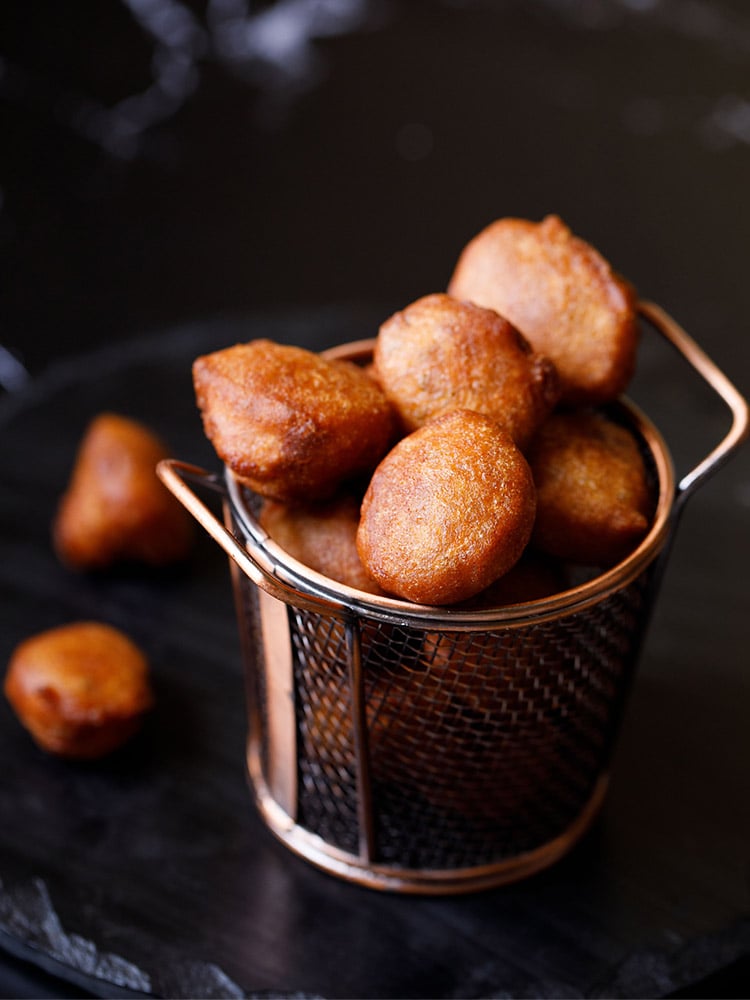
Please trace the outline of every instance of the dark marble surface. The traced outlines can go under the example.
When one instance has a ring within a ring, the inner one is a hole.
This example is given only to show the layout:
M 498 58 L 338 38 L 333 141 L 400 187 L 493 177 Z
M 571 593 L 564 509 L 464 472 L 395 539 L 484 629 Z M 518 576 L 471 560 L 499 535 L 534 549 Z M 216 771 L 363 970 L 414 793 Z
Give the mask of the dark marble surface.
M 680 527 L 616 754 L 611 793 L 595 828 L 571 855 L 550 871 L 518 885 L 460 899 L 404 899 L 353 888 L 312 870 L 273 842 L 252 810 L 243 772 L 244 719 L 239 658 L 225 560 L 206 539 L 199 541 L 186 574 L 73 578 L 54 562 L 48 523 L 85 421 L 104 405 L 142 417 L 164 432 L 180 458 L 211 462 L 190 397 L 189 362 L 195 350 L 259 332 L 318 347 L 374 332 L 379 318 L 425 293 L 443 288 L 464 241 L 496 216 L 557 213 L 682 323 L 747 396 L 750 384 L 747 179 L 750 174 L 750 14 L 743 3 L 658 0 L 384 2 L 169 3 L 7 2 L 0 9 L 0 339 L 5 396 L 0 402 L 0 660 L 28 633 L 83 615 L 102 617 L 131 631 L 150 649 L 159 688 L 159 710 L 139 739 L 109 761 L 84 769 L 41 756 L 0 703 L 0 996 L 138 995 L 475 996 L 745 996 L 750 988 L 750 837 L 747 650 L 750 477 L 746 448 L 692 499 Z M 688 469 L 725 432 L 726 416 L 688 373 L 646 344 L 636 390 L 672 446 L 679 469 Z

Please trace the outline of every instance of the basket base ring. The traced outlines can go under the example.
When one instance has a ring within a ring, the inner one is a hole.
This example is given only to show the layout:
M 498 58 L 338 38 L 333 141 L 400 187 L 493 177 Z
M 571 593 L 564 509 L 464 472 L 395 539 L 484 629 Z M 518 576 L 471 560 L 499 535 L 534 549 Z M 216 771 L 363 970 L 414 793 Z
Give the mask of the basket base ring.
M 295 854 L 323 871 L 359 885 L 384 891 L 424 895 L 456 894 L 493 888 L 524 879 L 551 866 L 567 854 L 588 830 L 603 804 L 609 784 L 609 773 L 603 773 L 597 779 L 592 794 L 578 815 L 564 831 L 549 841 L 529 851 L 492 863 L 474 867 L 457 869 L 412 869 L 375 863 L 337 848 L 298 824 L 275 800 L 263 775 L 257 746 L 252 739 L 248 741 L 247 768 L 257 807 L 264 822 L 277 839 Z

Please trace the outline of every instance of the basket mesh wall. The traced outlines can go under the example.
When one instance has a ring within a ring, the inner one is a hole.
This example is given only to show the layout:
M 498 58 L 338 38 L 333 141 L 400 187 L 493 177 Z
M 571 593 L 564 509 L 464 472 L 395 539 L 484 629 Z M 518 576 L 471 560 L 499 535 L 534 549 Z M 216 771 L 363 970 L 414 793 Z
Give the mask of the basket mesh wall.
M 453 870 L 501 861 L 540 846 L 564 833 L 588 802 L 598 777 L 606 770 L 624 696 L 638 650 L 648 604 L 648 570 L 634 582 L 586 609 L 550 621 L 494 631 L 468 632 L 432 631 L 363 619 L 359 622 L 376 847 L 375 862 L 413 869 Z M 292 647 L 298 767 L 298 824 L 352 855 L 358 854 L 358 788 L 350 689 L 349 658 L 344 625 L 337 619 L 290 607 L 288 615 Z M 256 702 L 262 762 L 266 762 L 263 677 L 266 654 L 259 639 L 255 587 L 243 576 L 240 625 L 246 631 L 250 693 Z

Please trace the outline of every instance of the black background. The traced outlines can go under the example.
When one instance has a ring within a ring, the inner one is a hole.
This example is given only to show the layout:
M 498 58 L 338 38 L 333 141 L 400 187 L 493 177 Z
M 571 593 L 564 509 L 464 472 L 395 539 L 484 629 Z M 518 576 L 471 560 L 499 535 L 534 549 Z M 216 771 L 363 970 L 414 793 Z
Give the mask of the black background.
M 623 733 L 609 803 L 589 839 L 552 873 L 512 889 L 438 905 L 374 896 L 310 871 L 267 840 L 249 806 L 243 778 L 241 681 L 225 563 L 209 544 L 199 543 L 187 578 L 69 580 L 48 553 L 47 526 L 85 420 L 104 405 L 127 409 L 165 431 L 180 457 L 210 461 L 192 406 L 188 366 L 193 351 L 264 331 L 318 345 L 375 333 L 378 320 L 421 295 L 444 288 L 463 243 L 496 217 L 558 214 L 650 298 L 673 314 L 746 395 L 750 386 L 748 247 L 750 243 L 750 15 L 744 3 L 662 0 L 516 0 L 222 3 L 6 0 L 0 11 L 0 343 L 23 368 L 5 362 L 2 434 L 2 650 L 4 661 L 22 636 L 72 616 L 99 614 L 131 629 L 148 645 L 157 663 L 163 715 L 132 749 L 92 775 L 46 760 L 31 747 L 5 705 L 0 719 L 4 756 L 0 874 L 7 904 L 0 996 L 116 995 L 95 977 L 74 978 L 70 963 L 46 960 L 50 940 L 18 922 L 41 878 L 64 929 L 162 975 L 162 993 L 189 987 L 172 970 L 189 958 L 219 965 L 244 992 L 271 988 L 327 995 L 418 996 L 747 995 L 750 885 L 747 514 L 750 498 L 747 450 L 702 489 L 684 519 Z M 678 369 L 653 359 L 646 348 L 642 392 L 686 469 L 722 435 L 726 419 Z M 177 898 L 205 900 L 191 915 L 172 911 L 156 890 L 126 891 L 118 871 L 172 880 Z M 273 945 L 261 936 L 243 964 L 236 938 L 266 923 Z M 112 832 L 125 816 L 132 836 L 130 848 Z M 331 922 L 323 949 L 320 914 Z M 132 818 L 149 802 L 150 820 Z M 177 819 L 197 825 L 187 838 Z

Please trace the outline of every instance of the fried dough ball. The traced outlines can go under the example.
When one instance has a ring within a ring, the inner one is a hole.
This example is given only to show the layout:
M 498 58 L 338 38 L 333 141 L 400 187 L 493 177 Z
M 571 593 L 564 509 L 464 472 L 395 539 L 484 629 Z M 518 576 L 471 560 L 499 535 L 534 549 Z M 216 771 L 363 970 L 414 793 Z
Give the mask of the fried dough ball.
M 448 287 L 449 294 L 497 310 L 520 330 L 536 350 L 555 362 L 566 403 L 593 403 L 612 400 L 625 389 L 634 372 L 638 337 L 635 293 L 594 248 L 573 234 L 558 217 L 552 214 L 539 223 L 511 218 L 497 220 L 472 239 L 462 251 Z
M 145 712 L 154 704 L 147 661 L 136 645 L 117 628 L 94 622 L 78 622 L 49 630 L 25 640 L 14 650 L 5 679 L 4 691 L 18 718 L 39 746 L 51 753 L 69 758 L 91 759 L 103 756 L 120 746 L 138 730 Z
M 356 538 L 360 514 L 360 503 L 352 494 L 343 494 L 330 501 L 314 505 L 291 505 L 272 500 L 265 500 L 258 515 L 259 523 L 279 546 L 304 565 L 334 580 L 361 591 L 374 594 L 382 594 L 382 590 L 366 572 L 359 557 L 356 546 Z
M 376 382 L 352 362 L 327 359 L 305 349 L 261 339 L 227 348 L 199 358 L 193 364 L 194 387 L 206 434 L 220 457 L 244 483 L 261 495 L 275 499 L 312 501 L 331 498 L 343 481 L 371 472 L 392 442 L 395 420 L 391 405 Z
M 356 546 L 367 572 L 388 592 L 418 603 L 442 605 L 455 603 L 473 596 L 510 569 L 520 556 L 531 534 L 535 511 L 535 490 L 528 464 L 510 436 L 491 419 L 471 410 L 454 410 L 442 414 L 401 440 L 375 470 L 363 502 Z
M 416 429 L 444 410 L 462 408 L 480 412 L 500 423 L 521 448 L 525 447 L 536 429 L 552 411 L 560 395 L 557 373 L 549 360 L 533 352 L 525 338 L 505 319 L 494 311 L 440 293 L 423 297 L 389 318 L 380 328 L 374 351 L 374 363 L 378 379 L 397 410 L 407 432 Z
M 532 540 L 534 547 L 563 559 L 586 565 L 609 566 L 626 556 L 640 541 L 648 530 L 652 511 L 652 499 L 644 462 L 636 440 L 628 429 L 595 411 L 581 410 L 555 413 L 539 431 L 528 454 L 537 489 L 537 515 Z
M 121 561 L 138 562 L 157 567 L 183 559 L 188 553 L 193 537 L 192 521 L 186 511 L 159 480 L 156 473 L 156 464 L 169 455 L 166 447 L 145 425 L 114 413 L 102 413 L 91 422 L 83 437 L 68 487 L 61 500 L 53 524 L 53 541 L 59 557 L 68 565 L 77 569 L 103 569 Z

